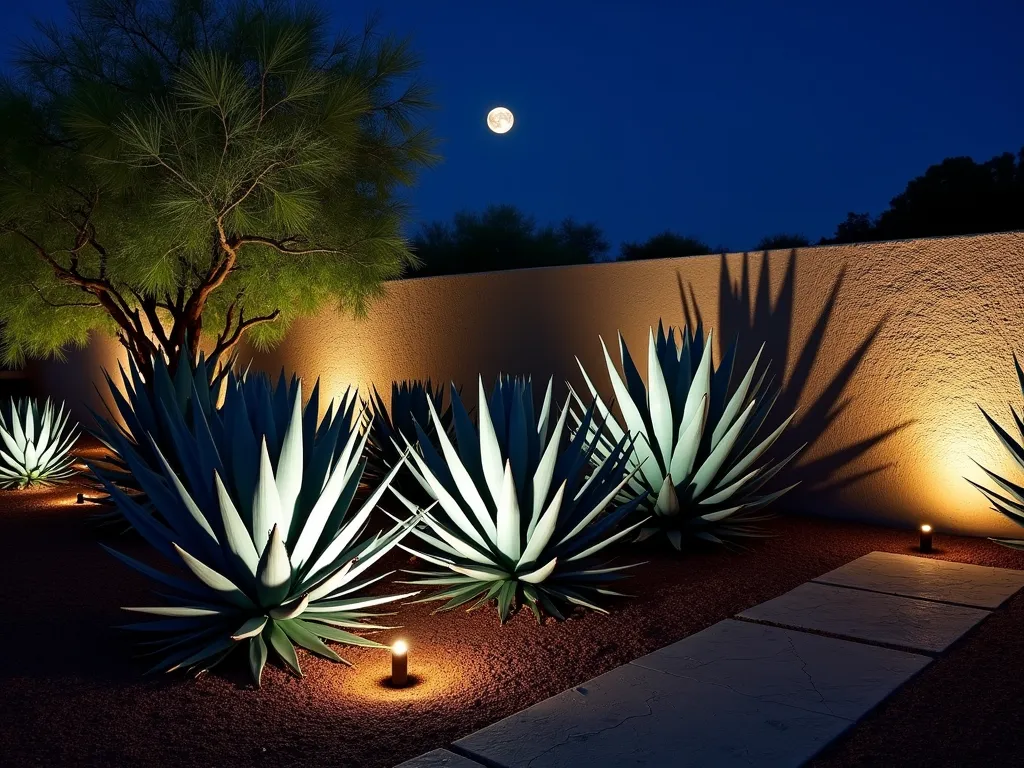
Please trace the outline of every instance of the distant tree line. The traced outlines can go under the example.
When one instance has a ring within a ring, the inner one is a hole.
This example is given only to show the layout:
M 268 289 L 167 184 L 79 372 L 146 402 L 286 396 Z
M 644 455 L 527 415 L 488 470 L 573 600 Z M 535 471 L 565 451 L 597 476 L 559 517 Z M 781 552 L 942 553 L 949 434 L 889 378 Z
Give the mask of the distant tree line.
M 604 260 L 610 248 L 600 228 L 594 223 L 578 223 L 569 217 L 556 226 L 539 227 L 533 218 L 512 205 L 490 206 L 481 213 L 461 212 L 456 214 L 452 222 L 433 222 L 424 226 L 413 240 L 412 248 L 421 265 L 411 271 L 413 276 L 422 276 L 466 273 L 516 268 L 569 265 Z
M 931 166 L 924 174 L 911 180 L 904 191 L 891 200 L 888 208 L 874 219 L 867 213 L 850 212 L 845 220 L 837 226 L 834 237 L 821 239 L 821 244 L 864 242 L 895 239 L 963 235 L 1024 229 L 1024 148 L 1018 154 L 1004 153 L 980 164 L 968 157 L 953 157 Z
M 609 256 L 610 249 L 599 225 L 567 219 L 557 225 L 538 226 L 535 219 L 511 205 L 492 206 L 480 213 L 460 212 L 450 222 L 434 222 L 424 225 L 412 241 L 412 250 L 421 265 L 409 271 L 408 276 L 452 274 L 532 267 L 569 265 L 609 260 L 635 260 L 681 257 L 728 252 L 725 246 L 712 247 L 701 238 L 664 231 L 641 243 L 623 242 L 617 256 Z M 968 157 L 947 158 L 908 183 L 905 190 L 891 200 L 888 208 L 873 219 L 869 213 L 850 212 L 831 237 L 820 238 L 819 245 L 1024 230 L 1024 148 L 1016 156 L 1008 152 L 980 164 Z M 800 233 L 779 233 L 763 237 L 755 247 L 757 251 L 810 246 L 812 241 Z

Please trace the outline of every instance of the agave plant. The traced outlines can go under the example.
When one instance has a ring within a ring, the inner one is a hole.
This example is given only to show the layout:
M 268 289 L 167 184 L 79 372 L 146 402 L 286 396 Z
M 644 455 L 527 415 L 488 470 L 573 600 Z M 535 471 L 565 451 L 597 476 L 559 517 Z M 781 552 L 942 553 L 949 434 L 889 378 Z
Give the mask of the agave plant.
M 638 493 L 645 494 L 641 509 L 653 512 L 652 524 L 641 531 L 639 539 L 664 531 L 675 548 L 679 550 L 685 534 L 721 544 L 722 536 L 749 536 L 764 535 L 754 524 L 765 517 L 756 513 L 791 489 L 794 485 L 766 494 L 758 493 L 802 448 L 778 462 L 756 465 L 792 421 L 793 413 L 767 435 L 762 434 L 778 392 L 766 378 L 767 368 L 757 375 L 762 348 L 739 383 L 732 383 L 736 344 L 730 347 L 717 369 L 713 366 L 711 332 L 705 341 L 702 324 L 691 335 L 684 326 L 680 331 L 681 344 L 677 344 L 674 327 L 667 332 L 659 322 L 658 334 L 649 333 L 647 386 L 642 379 L 620 334 L 621 376 L 602 338 L 604 355 L 615 398 L 626 424 L 622 426 L 611 414 L 581 363 L 576 358 L 599 413 L 607 419 L 607 434 L 601 435 L 579 418 L 580 428 L 593 436 L 598 445 L 593 457 L 598 462 L 611 455 L 626 433 L 635 436 L 635 448 L 629 463 L 635 474 L 622 498 Z M 577 405 L 583 401 L 573 392 Z
M 425 381 L 405 381 L 392 384 L 390 407 L 386 405 L 383 398 L 375 387 L 367 411 L 369 438 L 366 449 L 367 463 L 366 479 L 371 482 L 386 475 L 404 455 L 407 445 L 416 446 L 419 440 L 415 425 L 420 425 L 432 440 L 436 429 L 429 415 L 428 399 L 440 416 L 440 422 L 446 433 L 450 432 L 452 417 L 450 404 L 444 408 L 444 389 L 435 389 L 429 379 Z M 426 483 L 417 481 L 415 468 L 407 464 L 408 473 L 400 473 L 390 486 L 419 501 L 428 502 L 433 499 Z
M 397 464 L 354 514 L 348 514 L 366 462 L 360 458 L 367 438 L 359 433 L 354 394 L 346 395 L 339 410 L 330 410 L 318 425 L 318 387 L 303 409 L 300 381 L 274 386 L 266 376 L 248 376 L 243 382 L 230 377 L 222 407 L 207 418 L 200 407 L 192 410 L 191 426 L 177 410 L 169 414 L 170 438 L 182 466 L 176 471 L 153 440 L 149 443 L 160 464 L 153 469 L 122 435 L 114 443 L 157 515 L 105 478 L 106 490 L 135 529 L 173 569 L 162 570 L 110 549 L 119 559 L 159 583 L 162 604 L 124 609 L 152 617 L 125 627 L 153 638 L 150 651 L 159 657 L 151 671 L 208 670 L 241 645 L 246 645 L 252 677 L 258 686 L 270 649 L 296 674 L 302 675 L 294 644 L 334 661 L 344 661 L 325 641 L 370 647 L 384 647 L 349 630 L 385 629 L 362 621 L 375 615 L 365 610 L 417 594 L 366 596 L 366 588 L 390 574 L 366 574 L 418 522 L 415 518 L 367 538 L 359 538 L 373 509 L 401 464 Z
M 182 468 L 172 438 L 172 420 L 191 419 L 193 408 L 201 411 L 203 418 L 209 420 L 219 401 L 224 383 L 233 365 L 233 359 L 211 374 L 202 352 L 194 364 L 183 346 L 175 373 L 171 374 L 166 360 L 162 357 L 154 357 L 152 382 L 144 380 L 133 359 L 129 357 L 129 372 L 119 365 L 121 387 L 117 385 L 108 373 L 104 372 L 114 409 L 108 408 L 107 418 L 94 414 L 98 426 L 92 434 L 111 451 L 110 455 L 93 463 L 93 473 L 101 488 L 103 478 L 134 494 L 141 494 L 140 486 L 118 449 L 127 440 L 131 451 L 152 470 L 161 467 L 155 445 L 176 470 Z M 99 522 L 110 522 L 122 519 L 109 497 L 92 498 L 103 510 L 96 516 Z
M 544 613 L 560 619 L 573 604 L 605 613 L 595 601 L 602 595 L 618 595 L 606 585 L 623 577 L 622 571 L 630 567 L 594 563 L 593 556 L 643 523 L 616 531 L 621 521 L 643 501 L 643 495 L 602 515 L 631 478 L 626 469 L 630 441 L 623 436 L 594 470 L 589 466 L 596 447 L 585 440 L 594 413 L 584 414 L 584 428 L 572 439 L 565 427 L 569 402 L 557 418 L 553 418 L 550 380 L 538 416 L 529 379 L 500 378 L 488 402 L 481 378 L 479 385 L 478 423 L 475 427 L 454 387 L 451 399 L 456 444 L 451 440 L 431 399 L 427 402 L 438 448 L 418 423 L 419 450 L 408 453 L 436 502 L 423 512 L 423 523 L 412 530 L 427 546 L 416 550 L 404 544 L 402 548 L 448 572 L 412 571 L 411 584 L 445 587 L 424 600 L 446 601 L 439 611 L 474 602 L 473 608 L 495 599 L 502 624 L 510 617 L 514 606 L 527 605 L 539 621 Z M 418 506 L 396 493 L 413 513 Z
M 987 469 L 979 464 L 981 468 L 1002 490 L 1006 495 L 992 490 L 968 478 L 970 483 L 980 490 L 992 504 L 994 510 L 1002 514 L 1018 525 L 1024 526 L 1024 487 L 1017 484 Z M 1017 463 L 1024 467 L 1024 444 L 1018 441 L 1002 427 L 979 406 L 982 414 L 1000 441 L 1010 453 Z M 998 539 L 992 539 L 1000 544 L 1015 549 L 1024 550 L 1024 539 Z M 1020 388 L 1024 394 L 1024 372 L 1015 354 L 1014 363 Z M 1011 405 L 1011 413 L 1017 429 L 1024 438 L 1024 421 Z
M 70 452 L 78 437 L 78 425 L 69 426 L 69 414 L 62 403 L 57 410 L 48 398 L 41 407 L 35 399 L 25 398 L 17 400 L 11 397 L 7 410 L 0 410 L 0 435 L 4 448 L 0 448 L 0 488 L 24 488 L 35 485 L 62 482 L 74 474 L 73 466 L 74 458 Z

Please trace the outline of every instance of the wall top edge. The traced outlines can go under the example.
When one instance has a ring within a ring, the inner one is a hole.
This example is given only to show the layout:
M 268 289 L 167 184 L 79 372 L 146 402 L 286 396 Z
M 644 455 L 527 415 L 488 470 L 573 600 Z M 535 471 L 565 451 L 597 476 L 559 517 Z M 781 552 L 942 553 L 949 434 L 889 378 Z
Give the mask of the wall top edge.
M 427 281 L 439 281 L 453 279 L 479 278 L 508 273 L 522 273 L 589 268 L 622 268 L 636 265 L 660 262 L 691 262 L 732 257 L 793 252 L 801 253 L 841 248 L 868 248 L 897 245 L 911 245 L 917 243 L 933 243 L 945 241 L 960 241 L 1024 237 L 1024 230 L 1010 230 L 1008 231 L 959 235 L 896 239 L 836 244 L 811 245 L 805 247 L 725 252 L 688 256 L 625 261 L 621 260 L 611 260 L 581 264 L 515 268 L 511 269 L 404 278 L 388 282 L 400 284 Z

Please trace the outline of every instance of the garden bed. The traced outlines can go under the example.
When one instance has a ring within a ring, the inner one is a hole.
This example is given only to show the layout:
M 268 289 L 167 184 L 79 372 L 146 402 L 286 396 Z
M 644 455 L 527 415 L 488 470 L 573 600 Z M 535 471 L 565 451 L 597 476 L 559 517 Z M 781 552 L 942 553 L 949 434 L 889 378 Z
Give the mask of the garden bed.
M 385 768 L 448 742 L 605 671 L 686 636 L 870 551 L 912 552 L 914 533 L 811 518 L 781 518 L 770 525 L 779 536 L 754 543 L 746 552 L 709 548 L 676 557 L 660 547 L 620 549 L 619 560 L 648 560 L 624 588 L 636 596 L 610 604 L 611 616 L 580 612 L 564 623 L 539 626 L 524 612 L 500 628 L 494 609 L 431 615 L 434 604 L 404 606 L 396 620 L 404 628 L 379 635 L 382 642 L 402 637 L 410 642 L 410 670 L 419 682 L 407 690 L 393 690 L 384 685 L 390 665 L 386 651 L 338 649 L 357 666 L 349 668 L 299 652 L 306 678 L 300 681 L 276 666 L 268 666 L 261 690 L 253 690 L 241 657 L 196 680 L 178 675 L 143 678 L 144 660 L 136 660 L 127 635 L 111 627 L 127 620 L 118 606 L 151 603 L 146 582 L 101 550 L 99 540 L 145 557 L 146 548 L 133 538 L 99 533 L 85 523 L 89 508 L 74 504 L 77 487 L 4 494 L 0 522 L 4 554 L 0 561 L 0 612 L 5 630 L 0 655 L 0 736 L 4 765 L 327 765 L 348 768 Z M 822 765 L 856 765 L 884 745 L 898 762 L 955 754 L 1003 760 L 1021 726 L 1021 687 L 1012 665 L 1024 652 L 1024 603 L 1019 597 L 945 658 L 941 660 L 820 761 Z M 982 540 L 940 536 L 936 558 L 1024 569 L 1024 555 Z M 390 567 L 405 567 L 409 557 L 395 553 Z M 920 747 L 905 753 L 905 740 Z

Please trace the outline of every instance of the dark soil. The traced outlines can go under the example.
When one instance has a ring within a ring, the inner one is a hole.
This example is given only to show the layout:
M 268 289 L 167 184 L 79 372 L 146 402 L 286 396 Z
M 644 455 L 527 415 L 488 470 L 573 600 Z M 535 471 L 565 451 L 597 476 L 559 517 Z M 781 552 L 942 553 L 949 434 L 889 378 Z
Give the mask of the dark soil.
M 625 589 L 636 596 L 610 604 L 611 616 L 578 612 L 568 622 L 538 625 L 527 612 L 500 627 L 494 609 L 431 615 L 433 604 L 403 606 L 395 620 L 404 628 L 378 637 L 385 643 L 402 636 L 410 643 L 410 671 L 418 684 L 399 691 L 386 686 L 390 661 L 387 652 L 338 648 L 356 667 L 332 664 L 299 651 L 305 679 L 268 665 L 261 690 L 252 689 L 242 664 L 228 663 L 197 680 L 179 675 L 144 678 L 145 659 L 136 659 L 128 637 L 112 627 L 127 620 L 117 607 L 152 603 L 146 582 L 100 549 L 100 540 L 145 557 L 145 546 L 131 537 L 99 532 L 87 524 L 88 507 L 74 504 L 77 487 L 1 494 L 0 506 L 0 765 L 329 766 L 336 768 L 384 768 L 447 743 L 536 702 L 690 634 L 871 551 L 914 552 L 914 533 L 818 519 L 782 518 L 770 525 L 777 537 L 755 542 L 749 550 L 704 549 L 678 557 L 660 548 L 620 550 L 621 561 L 647 559 Z M 816 762 L 816 766 L 1020 764 L 1024 737 L 1024 688 L 1019 665 L 1024 656 L 1024 599 L 1017 597 Z M 1024 555 L 983 540 L 937 536 L 935 558 L 1024 569 Z M 396 554 L 390 567 L 405 567 L 408 558 Z

